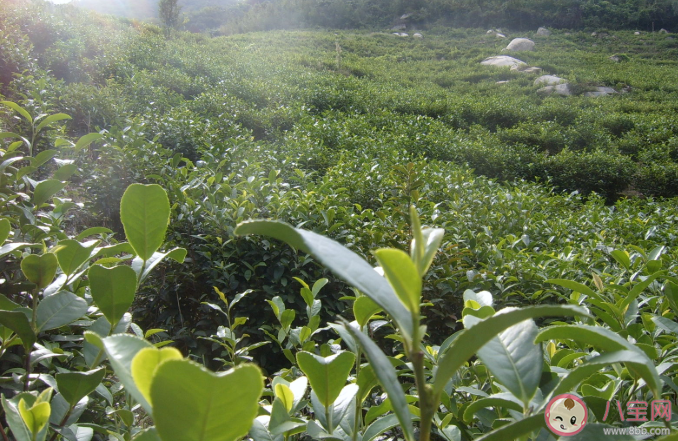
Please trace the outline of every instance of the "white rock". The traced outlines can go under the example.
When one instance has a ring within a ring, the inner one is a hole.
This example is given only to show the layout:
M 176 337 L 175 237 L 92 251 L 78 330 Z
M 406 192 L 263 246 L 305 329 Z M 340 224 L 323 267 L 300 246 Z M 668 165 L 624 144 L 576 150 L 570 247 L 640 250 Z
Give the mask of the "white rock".
M 597 36 L 597 32 L 592 32 L 591 35 L 592 36 L 594 37 Z
M 501 81 L 497 81 L 496 84 L 505 84 L 509 83 L 509 80 L 505 80 Z
M 498 38 L 506 38 L 506 36 L 505 35 L 501 33 L 497 33 L 496 36 Z
M 537 85 L 544 84 L 548 86 L 551 86 L 563 83 L 567 83 L 567 80 L 561 78 L 553 75 L 544 75 L 539 77 L 534 81 L 534 85 Z
M 485 33 L 488 34 L 488 35 L 493 33 L 496 31 L 489 29 L 491 30 L 489 30 Z
M 663 28 L 658 31 L 660 33 L 666 34 L 670 33 L 665 29 Z
M 634 32 L 634 35 L 640 35 L 642 34 L 638 31 Z
M 563 84 L 559 84 L 554 86 L 547 86 L 537 90 L 537 93 L 545 95 L 556 94 L 564 96 L 568 96 L 572 95 L 568 82 Z
M 586 97 L 596 97 L 607 96 L 609 95 L 618 93 L 614 88 L 608 87 L 597 87 L 595 91 L 588 92 L 584 93 L 585 98 Z
M 530 51 L 534 50 L 535 43 L 533 41 L 526 38 L 514 38 L 504 50 L 509 51 Z
M 487 58 L 480 63 L 483 65 L 502 67 L 511 67 L 515 66 L 526 65 L 526 63 L 522 61 L 515 58 L 508 56 L 503 55 L 499 56 L 495 56 Z
M 400 37 L 407 37 L 410 35 L 407 33 L 400 33 L 400 35 L 399 33 Z
M 416 33 L 412 35 L 414 36 L 412 37 L 417 38 L 423 38 L 423 35 L 420 33 Z
M 542 68 L 534 66 L 527 67 L 526 65 L 519 65 L 521 66 L 517 66 L 511 67 L 511 70 L 514 70 L 522 73 L 531 74 L 538 74 L 542 72 Z
M 551 33 L 547 28 L 543 27 L 539 27 L 537 31 L 536 35 L 541 36 L 550 36 Z
M 396 32 L 394 32 L 393 35 L 398 36 L 400 36 L 400 33 Z

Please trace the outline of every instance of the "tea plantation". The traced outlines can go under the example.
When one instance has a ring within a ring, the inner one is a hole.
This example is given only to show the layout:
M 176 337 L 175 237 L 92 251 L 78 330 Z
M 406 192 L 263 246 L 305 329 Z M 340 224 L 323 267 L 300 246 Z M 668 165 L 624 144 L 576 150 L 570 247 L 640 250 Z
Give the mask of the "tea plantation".
M 675 406 L 678 393 L 678 204 L 678 41 L 671 33 L 608 29 L 523 31 L 430 27 L 420 37 L 395 35 L 387 28 L 352 30 L 285 30 L 207 37 L 38 1 L 8 0 L 0 4 L 0 349 L 1 434 L 4 440 L 271 441 L 306 440 L 556 440 L 561 435 L 549 429 L 549 403 L 562 394 L 574 394 L 588 409 L 587 419 L 568 440 L 599 440 L 610 427 L 636 430 L 609 440 L 656 439 L 678 428 Z M 513 56 L 539 71 L 481 65 L 482 60 L 501 55 Z M 567 96 L 542 90 L 541 75 L 552 75 L 567 83 Z M 506 52 L 504 48 L 518 36 L 533 40 L 534 51 Z M 669 403 L 667 411 L 654 413 L 655 403 Z

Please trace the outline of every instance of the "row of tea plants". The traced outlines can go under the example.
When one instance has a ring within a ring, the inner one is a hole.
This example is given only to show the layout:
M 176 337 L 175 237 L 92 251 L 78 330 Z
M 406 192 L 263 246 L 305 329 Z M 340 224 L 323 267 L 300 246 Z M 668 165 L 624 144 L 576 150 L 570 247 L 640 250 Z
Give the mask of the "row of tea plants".
M 370 238 L 369 244 L 390 243 L 398 246 L 374 250 L 378 270 L 349 248 L 325 236 L 278 221 L 244 221 L 232 231 L 238 241 L 271 247 L 252 235 L 264 235 L 287 242 L 301 259 L 306 253 L 355 289 L 343 298 L 350 306 L 345 314 L 328 322 L 320 315 L 328 299 L 321 294 L 328 280 L 297 281 L 306 325 L 294 326 L 297 314 L 278 294 L 267 299 L 277 322 L 263 328 L 268 339 L 253 340 L 242 331 L 249 317 L 235 314 L 237 305 L 250 301 L 251 289 L 231 295 L 232 290 L 213 287 L 218 301 L 205 304 L 224 318 L 207 340 L 223 349 L 222 372 L 213 372 L 161 338 L 162 329 L 142 329 L 129 312 L 138 289 L 153 289 L 151 274 L 168 259 L 185 262 L 187 249 L 163 247 L 171 217 L 188 214 L 181 209 L 190 199 L 156 185 L 131 184 L 122 195 L 119 213 L 126 241 L 117 241 L 109 228 L 93 227 L 79 231 L 72 217 L 79 203 L 67 197 L 81 166 L 79 155 L 103 138 L 101 134 L 88 134 L 74 141 L 55 137 L 54 148 L 34 152 L 35 140 L 69 117 L 63 114 L 32 116 L 24 107 L 4 101 L 32 129 L 25 134 L 2 132 L 0 228 L 3 294 L 0 298 L 3 430 L 5 440 L 236 440 L 246 436 L 253 440 L 328 439 L 367 441 L 382 438 L 465 440 L 553 439 L 544 426 L 544 409 L 550 398 L 566 391 L 581 394 L 590 410 L 589 424 L 574 439 L 591 439 L 612 425 L 629 425 L 614 415 L 606 419 L 606 403 L 617 400 L 624 409 L 632 402 L 675 398 L 675 350 L 678 291 L 674 257 L 662 245 L 649 249 L 634 243 L 606 251 L 614 263 L 577 281 L 560 278 L 547 279 L 558 301 L 535 306 L 505 307 L 486 289 L 453 290 L 463 305 L 458 322 L 463 326 L 439 344 L 432 343 L 423 312 L 431 306 L 424 296 L 426 285 L 436 285 L 436 274 L 430 274 L 439 248 L 463 232 L 435 226 L 440 216 L 427 216 L 432 227 L 423 227 L 415 207 L 427 186 L 418 184 L 426 175 L 413 164 L 395 169 L 401 188 L 400 213 L 393 211 L 393 221 L 404 218 L 403 234 L 412 237 L 408 247 L 401 242 Z M 252 361 L 250 351 L 275 343 L 287 358 L 287 367 L 266 376 Z M 521 247 L 530 245 L 527 235 L 496 246 L 500 256 L 515 264 Z M 189 161 L 175 156 L 155 180 L 172 171 L 187 175 L 201 171 Z M 261 193 L 275 194 L 269 186 L 287 187 L 276 172 L 257 185 Z M 229 185 L 226 175 L 216 173 L 209 184 Z M 670 421 L 651 421 L 643 428 L 672 427 Z M 201 176 L 190 178 L 195 188 Z M 274 197 L 268 208 L 275 214 Z

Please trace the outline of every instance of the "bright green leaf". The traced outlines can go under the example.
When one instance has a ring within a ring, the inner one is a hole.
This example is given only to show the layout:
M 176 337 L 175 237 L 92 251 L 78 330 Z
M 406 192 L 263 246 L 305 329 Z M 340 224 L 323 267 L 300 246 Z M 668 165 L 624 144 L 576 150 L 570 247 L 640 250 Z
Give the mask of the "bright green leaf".
M 395 249 L 378 249 L 374 253 L 379 263 L 382 267 L 386 277 L 403 304 L 415 315 L 419 315 L 419 306 L 421 302 L 421 294 L 422 284 L 421 277 L 416 267 L 408 254 L 401 250 Z
M 163 441 L 234 441 L 247 434 L 258 411 L 259 406 L 258 401 L 263 390 L 263 381 L 261 372 L 258 367 L 250 364 L 242 364 L 229 371 L 217 374 L 210 372 L 200 365 L 188 360 L 170 360 L 161 364 L 156 371 L 151 388 L 151 396 L 153 405 L 153 415 L 157 430 Z
M 57 269 L 58 263 L 56 256 L 52 253 L 46 253 L 40 256 L 33 254 L 27 256 L 22 260 L 21 265 L 22 271 L 28 280 L 36 284 L 39 290 L 40 289 L 44 288 L 50 284 L 54 278 Z
M 164 240 L 166 230 L 168 226 L 170 213 L 170 206 L 166 191 L 160 186 L 156 184 L 145 185 L 139 184 L 133 184 L 128 187 L 123 196 L 120 205 L 120 214 L 127 239 L 139 257 L 145 261 L 149 260 L 162 244 Z
M 93 392 L 102 381 L 107 370 L 103 367 L 98 369 L 85 372 L 65 372 L 57 373 L 55 377 L 59 388 L 59 392 L 70 405 L 74 406 L 83 398 Z
M 302 351 L 297 353 L 297 361 L 300 368 L 307 376 L 313 390 L 316 394 L 324 407 L 329 407 L 339 395 L 346 382 L 355 361 L 355 355 L 350 352 L 343 352 L 327 357 L 323 357 L 307 352 Z
M 86 314 L 88 307 L 86 300 L 68 291 L 62 291 L 51 296 L 44 298 L 39 304 L 37 308 L 37 314 L 36 326 L 38 330 L 45 331 L 58 328 L 73 322 Z
M 109 269 L 99 265 L 94 265 L 89 270 L 88 275 L 90 280 L 91 294 L 96 304 L 113 327 L 118 323 L 133 302 L 137 286 L 137 279 L 136 274 L 133 269 L 127 266 L 119 266 Z

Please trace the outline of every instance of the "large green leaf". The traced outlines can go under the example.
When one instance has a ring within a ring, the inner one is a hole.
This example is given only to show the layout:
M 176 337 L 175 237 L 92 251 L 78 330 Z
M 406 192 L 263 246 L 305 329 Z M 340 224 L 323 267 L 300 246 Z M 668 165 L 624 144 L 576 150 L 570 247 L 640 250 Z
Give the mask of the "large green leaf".
M 88 274 L 90 281 L 91 293 L 94 301 L 111 325 L 115 327 L 133 302 L 137 286 L 137 277 L 135 272 L 132 268 L 123 265 L 108 269 L 99 265 L 93 265 L 89 270 Z
M 504 386 L 527 406 L 538 388 L 542 371 L 542 361 L 543 357 L 541 346 L 533 343 L 538 333 L 538 328 L 532 320 L 527 320 L 510 327 L 491 340 L 477 351 L 477 355 L 497 379 Z
M 26 109 L 25 109 L 16 103 L 9 101 L 1 101 L 0 104 L 1 103 L 9 107 L 17 112 L 24 118 L 25 118 L 28 123 L 31 124 L 33 123 L 33 119 Z
M 28 280 L 36 284 L 39 290 L 40 289 L 44 288 L 50 284 L 54 278 L 57 269 L 58 263 L 56 256 L 52 253 L 46 253 L 40 256 L 33 254 L 27 256 L 22 260 L 21 265 L 22 271 Z
M 120 214 L 127 239 L 139 257 L 144 261 L 149 260 L 163 243 L 170 216 L 170 207 L 167 194 L 163 188 L 156 184 L 145 185 L 139 184 L 133 184 L 128 187 L 123 196 L 120 205 Z
M 157 430 L 163 441 L 232 441 L 238 439 L 247 433 L 257 415 L 259 406 L 258 401 L 263 390 L 263 378 L 259 368 L 251 364 L 242 364 L 229 371 L 216 374 L 189 360 L 170 360 L 161 364 L 155 373 L 151 387 L 151 396 L 153 405 L 153 415 Z
M 524 408 L 524 404 L 511 393 L 502 392 L 504 393 L 495 394 L 485 398 L 481 398 L 471 403 L 464 411 L 463 417 L 466 422 L 471 422 L 474 414 L 481 409 L 491 407 L 516 410 L 517 411 L 522 412 Z
M 131 365 L 131 374 L 138 389 L 152 406 L 150 395 L 151 386 L 154 374 L 160 364 L 168 360 L 175 359 L 183 359 L 181 352 L 177 349 L 172 347 L 167 347 L 160 349 L 154 347 L 141 349 L 134 358 Z
M 355 355 L 350 352 L 343 352 L 327 357 L 323 357 L 307 352 L 301 351 L 297 353 L 297 361 L 300 368 L 306 375 L 310 383 L 313 390 L 316 394 L 324 407 L 328 408 L 339 395 L 344 386 L 355 361 Z
M 64 188 L 66 187 L 67 183 L 60 181 L 57 179 L 48 179 L 38 183 L 34 189 L 33 198 L 33 202 L 36 208 L 38 208 L 53 196 Z
M 0 246 L 2 246 L 8 237 L 11 230 L 11 225 L 9 220 L 7 219 L 0 219 Z
M 33 438 L 28 428 L 24 422 L 19 410 L 19 404 L 21 400 L 30 400 L 28 404 L 33 404 L 37 400 L 35 396 L 27 392 L 23 392 L 14 397 L 10 400 L 7 400 L 3 394 L 1 398 L 3 408 L 5 412 L 5 419 L 13 437 L 17 441 L 33 441 Z
M 71 406 L 75 406 L 81 399 L 93 392 L 102 381 L 107 370 L 103 367 L 98 369 L 85 372 L 67 372 L 57 373 L 55 376 L 60 393 Z
M 569 280 L 563 279 L 550 279 L 545 281 L 547 283 L 551 283 L 556 284 L 580 293 L 585 294 L 596 299 L 600 299 L 600 295 L 587 286 L 577 282 Z
M 53 251 L 57 258 L 60 267 L 64 274 L 69 276 L 75 273 L 89 258 L 93 249 L 97 246 L 97 241 L 92 241 L 84 247 L 80 242 L 70 239 L 59 241 L 55 250 Z
M 45 331 L 58 328 L 73 322 L 86 314 L 88 308 L 87 301 L 68 291 L 62 291 L 51 296 L 44 298 L 39 304 L 37 308 L 37 314 L 36 326 L 38 330 Z
M 505 425 L 485 435 L 475 439 L 475 441 L 504 441 L 521 439 L 521 437 L 535 431 L 545 427 L 544 413 L 542 412 L 526 418 L 522 420 Z
M 72 119 L 69 115 L 62 113 L 57 113 L 59 114 L 54 114 L 46 117 L 38 124 L 35 131 L 40 132 L 44 128 L 56 122 L 67 119 Z
M 343 324 L 346 329 L 361 345 L 376 375 L 391 401 L 394 412 L 397 416 L 402 430 L 407 441 L 414 440 L 412 421 L 411 415 L 406 398 L 397 376 L 395 369 L 387 357 L 376 344 L 365 334 L 348 323 L 344 321 Z
M 336 242 L 324 236 L 308 231 L 294 228 L 288 224 L 277 221 L 250 221 L 239 224 L 235 231 L 235 235 L 259 234 L 269 236 L 283 241 L 296 248 L 312 255 L 321 263 L 347 282 L 367 295 L 386 311 L 395 320 L 401 331 L 407 337 L 411 338 L 413 334 L 413 325 L 410 313 L 394 292 L 387 280 L 374 271 L 371 265 L 355 253 Z
M 353 304 L 353 310 L 355 318 L 361 328 L 367 324 L 373 315 L 378 313 L 382 311 L 383 309 L 367 296 L 361 296 L 356 299 Z
M 0 311 L 0 324 L 14 331 L 21 339 L 24 347 L 28 351 L 33 345 L 37 339 L 36 335 L 26 315 L 20 311 Z
M 77 150 L 83 149 L 89 146 L 93 142 L 102 138 L 103 138 L 103 135 L 96 133 L 89 133 L 79 138 L 74 147 L 76 151 Z
M 662 386 L 661 380 L 653 363 L 639 348 L 629 349 L 610 352 L 592 358 L 582 365 L 572 370 L 565 378 L 561 380 L 552 393 L 554 396 L 558 394 L 565 393 L 575 389 L 577 385 L 590 376 L 615 363 L 625 363 L 630 370 L 635 372 L 644 379 L 658 399 Z
M 477 324 L 473 328 L 462 331 L 459 336 L 451 342 L 443 354 L 439 355 L 438 368 L 434 377 L 434 390 L 437 396 L 441 393 L 447 383 L 461 366 L 472 357 L 477 350 L 497 335 L 506 329 L 525 320 L 538 317 L 553 316 L 589 316 L 583 309 L 569 305 L 559 306 L 548 306 L 544 305 L 521 308 L 522 309 L 506 308 L 498 312 L 493 316 L 486 319 Z
M 422 284 L 421 277 L 417 268 L 408 254 L 401 250 L 395 249 L 380 249 L 373 252 L 382 268 L 387 279 L 402 302 L 413 314 L 418 316 L 421 296 Z
M 102 344 L 117 377 L 124 386 L 126 391 L 151 415 L 153 411 L 150 404 L 136 386 L 131 373 L 131 365 L 134 358 L 139 351 L 145 348 L 153 348 L 154 346 L 147 341 L 138 337 L 127 334 L 118 334 L 107 337 L 102 340 Z M 176 402 L 182 402 L 181 400 Z

